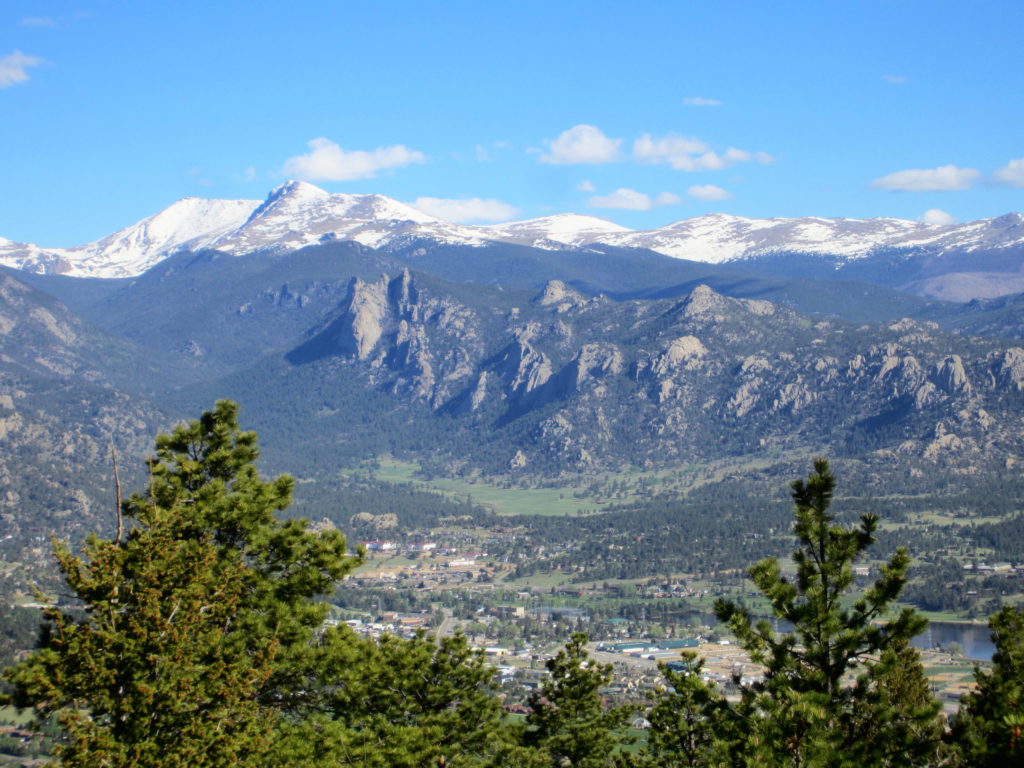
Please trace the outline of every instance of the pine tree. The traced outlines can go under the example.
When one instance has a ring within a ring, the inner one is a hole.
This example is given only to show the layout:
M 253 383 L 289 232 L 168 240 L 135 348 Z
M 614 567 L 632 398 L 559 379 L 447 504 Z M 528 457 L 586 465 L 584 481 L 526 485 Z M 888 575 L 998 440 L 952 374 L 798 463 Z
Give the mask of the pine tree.
M 900 548 L 881 570 L 881 576 L 860 598 L 848 599 L 854 581 L 853 563 L 873 542 L 878 517 L 866 514 L 854 529 L 835 524 L 829 510 L 836 483 L 825 460 L 818 459 L 808 480 L 792 483 L 798 549 L 794 552 L 795 578 L 784 577 L 774 557 L 755 564 L 749 576 L 768 600 L 776 617 L 792 624 L 793 631 L 778 636 L 768 620 L 754 622 L 746 610 L 732 601 L 719 600 L 714 608 L 720 621 L 727 622 L 754 662 L 765 667 L 764 679 L 744 688 L 736 711 L 749 722 L 748 760 L 765 765 L 810 766 L 923 766 L 938 747 L 938 702 L 920 692 L 920 680 L 906 681 L 902 694 L 894 684 L 898 672 L 920 674 L 920 659 L 906 649 L 910 639 L 924 629 L 926 621 L 909 608 L 890 617 L 890 609 L 905 583 L 910 556 Z
M 71 591 L 84 607 L 84 612 L 49 610 L 41 649 L 4 675 L 15 685 L 15 704 L 32 707 L 41 719 L 55 714 L 65 726 L 69 742 L 60 749 L 61 764 L 69 766 L 153 767 L 259 765 L 270 750 L 278 720 L 296 711 L 311 694 L 317 656 L 315 639 L 327 606 L 313 601 L 359 562 L 348 554 L 340 533 L 310 534 L 303 520 L 279 521 L 274 514 L 290 504 L 291 478 L 262 482 L 254 464 L 258 456 L 255 433 L 239 430 L 236 404 L 220 400 L 212 411 L 157 438 L 147 494 L 131 496 L 123 509 L 133 522 L 127 535 L 108 542 L 92 537 L 78 557 L 65 544 L 54 545 L 58 564 Z
M 937 716 L 940 707 L 932 693 L 930 684 L 925 675 L 919 651 L 908 643 L 898 641 L 881 653 L 877 662 L 866 664 L 850 694 L 855 703 L 846 722 L 847 740 L 851 745 L 845 756 L 850 760 L 860 760 L 862 765 L 899 766 L 932 766 L 945 764 L 949 757 L 949 749 L 943 742 L 946 730 L 943 719 Z
M 978 689 L 963 698 L 960 711 L 953 725 L 954 740 L 967 765 L 983 768 L 1024 764 L 1024 611 L 1006 606 L 990 619 L 989 623 L 996 648 L 991 671 L 975 670 Z
M 608 686 L 612 679 L 612 666 L 591 660 L 586 649 L 587 635 L 575 632 L 562 650 L 546 664 L 549 674 L 538 691 L 530 696 L 529 703 L 532 711 L 527 717 L 526 744 L 545 752 L 554 768 L 599 768 L 616 765 L 620 745 L 626 741 L 625 728 L 632 709 L 628 707 L 604 708 L 599 690 Z
M 422 633 L 409 640 L 387 635 L 376 641 L 355 637 L 344 627 L 331 630 L 322 642 L 324 682 L 322 701 L 318 707 L 288 729 L 282 751 L 291 754 L 294 764 L 330 768 L 337 766 L 359 766 L 363 768 L 416 768 L 443 764 L 451 768 L 504 764 L 497 758 L 511 750 L 513 735 L 505 723 L 494 690 L 494 672 L 481 651 L 472 650 L 464 636 L 446 637 L 437 642 Z
M 683 669 L 674 669 L 663 664 L 659 666 L 668 686 L 654 693 L 652 706 L 646 715 L 650 725 L 644 765 L 653 768 L 699 768 L 731 765 L 735 745 L 741 738 L 737 732 L 738 720 L 724 697 L 713 684 L 704 681 L 702 675 L 704 663 L 694 652 L 683 652 L 682 657 Z
M 126 514 L 144 524 L 172 509 L 176 509 L 183 536 L 210 540 L 224 558 L 238 557 L 245 565 L 245 601 L 236 615 L 233 637 L 243 650 L 248 641 L 272 636 L 279 646 L 272 674 L 258 693 L 263 704 L 287 711 L 299 710 L 308 695 L 306 684 L 316 675 L 314 639 L 326 616 L 327 604 L 314 599 L 331 592 L 338 581 L 358 564 L 359 558 L 348 555 L 345 537 L 335 530 L 311 534 L 304 519 L 279 520 L 275 514 L 290 506 L 294 480 L 283 475 L 270 482 L 262 481 L 255 463 L 259 455 L 256 432 L 240 430 L 237 403 L 220 399 L 213 410 L 156 438 L 156 456 L 149 460 L 150 482 L 146 495 L 133 495 L 125 505 Z

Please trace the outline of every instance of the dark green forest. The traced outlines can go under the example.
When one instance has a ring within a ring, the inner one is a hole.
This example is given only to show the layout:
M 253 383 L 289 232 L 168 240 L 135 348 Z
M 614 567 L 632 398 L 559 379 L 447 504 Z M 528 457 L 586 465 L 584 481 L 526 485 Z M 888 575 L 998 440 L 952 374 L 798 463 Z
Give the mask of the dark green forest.
M 907 584 L 910 552 L 897 546 L 872 582 L 859 589 L 853 568 L 879 543 L 880 517 L 870 511 L 845 524 L 831 510 L 837 486 L 827 461 L 817 459 L 808 478 L 792 482 L 788 516 L 791 565 L 784 571 L 776 556 L 747 564 L 752 584 L 792 631 L 780 633 L 732 599 L 718 599 L 714 611 L 764 673 L 728 697 L 702 675 L 702 661 L 691 652 L 661 669 L 665 680 L 644 703 L 607 704 L 611 667 L 590 657 L 586 635 L 577 633 L 545 663 L 546 672 L 527 699 L 524 718 L 503 710 L 493 667 L 464 635 L 366 638 L 328 619 L 327 597 L 366 557 L 334 529 L 312 531 L 305 520 L 286 515 L 295 485 L 288 475 L 264 481 L 256 468 L 256 434 L 239 429 L 236 404 L 220 400 L 215 408 L 157 438 L 145 490 L 131 495 L 122 504 L 123 523 L 112 538 L 90 537 L 79 550 L 57 542 L 54 553 L 70 599 L 48 608 L 36 650 L 3 672 L 7 701 L 29 713 L 54 736 L 53 757 L 63 766 L 563 766 L 653 768 L 663 766 L 998 766 L 1024 760 L 1024 613 L 1006 606 L 990 619 L 997 653 L 951 723 L 942 718 L 911 640 L 927 623 L 916 611 L 896 604 Z M 640 742 L 630 725 L 641 715 L 649 726 Z M 9 637 L 25 623 L 21 613 L 11 615 Z M 461 510 L 469 520 L 480 514 L 469 503 Z M 427 519 L 432 512 L 422 508 L 409 522 Z M 369 509 L 376 489 L 365 487 Z M 742 546 L 727 555 L 742 561 Z

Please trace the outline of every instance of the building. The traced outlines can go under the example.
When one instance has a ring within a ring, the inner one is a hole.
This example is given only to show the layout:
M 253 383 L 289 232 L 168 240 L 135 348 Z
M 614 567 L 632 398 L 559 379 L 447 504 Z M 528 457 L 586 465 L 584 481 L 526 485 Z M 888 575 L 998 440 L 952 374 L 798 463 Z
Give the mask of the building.
M 386 540 L 373 540 L 371 541 L 364 542 L 364 545 L 369 552 L 395 552 L 398 548 L 398 542 Z

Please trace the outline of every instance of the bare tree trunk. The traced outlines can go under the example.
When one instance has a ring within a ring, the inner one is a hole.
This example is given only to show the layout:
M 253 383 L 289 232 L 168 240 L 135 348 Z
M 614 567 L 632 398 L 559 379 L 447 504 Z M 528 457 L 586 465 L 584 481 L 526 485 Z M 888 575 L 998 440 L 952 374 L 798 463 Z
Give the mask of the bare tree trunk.
M 122 499 L 121 487 L 119 477 L 116 448 L 112 442 L 111 447 L 111 451 L 115 484 L 116 504 L 116 517 L 117 527 L 115 543 L 120 543 L 123 532 Z

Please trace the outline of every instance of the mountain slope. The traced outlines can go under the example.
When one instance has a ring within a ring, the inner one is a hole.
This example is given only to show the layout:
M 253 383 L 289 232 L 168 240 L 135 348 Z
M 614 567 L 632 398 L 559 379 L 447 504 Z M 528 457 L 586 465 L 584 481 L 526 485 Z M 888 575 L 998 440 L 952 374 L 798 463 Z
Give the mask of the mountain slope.
M 820 284 L 751 276 L 731 267 L 674 260 L 648 251 L 545 251 L 518 245 L 450 246 L 418 255 L 415 241 L 390 251 L 337 241 L 286 253 L 259 250 L 241 259 L 218 251 L 174 254 L 136 279 L 117 281 L 113 289 L 83 281 L 82 315 L 118 339 L 97 332 L 54 299 L 1 272 L 0 341 L 0 469 L 8 494 L 0 509 L 19 536 L 3 556 L 24 562 L 32 539 L 46 528 L 75 533 L 103 524 L 110 494 L 109 441 L 114 438 L 135 468 L 163 414 L 134 392 L 151 392 L 166 412 L 193 416 L 220 396 L 240 400 L 249 425 L 260 431 L 268 473 L 294 471 L 307 498 L 330 507 L 339 466 L 387 454 L 412 458 L 435 472 L 499 475 L 530 480 L 647 468 L 669 470 L 735 459 L 773 472 L 795 457 L 821 454 L 852 459 L 889 478 L 924 478 L 940 491 L 945 478 L 998 476 L 1024 461 L 1024 348 L 1017 342 L 942 332 L 934 323 L 890 318 L 881 323 L 809 316 L 761 296 L 813 293 Z M 849 284 L 835 282 L 836 298 L 869 304 L 883 289 L 857 296 Z M 658 278 L 685 277 L 668 289 L 639 290 L 646 268 Z M 75 279 L 35 274 L 33 284 L 70 291 Z M 587 283 L 632 285 L 636 290 L 612 296 L 589 290 Z M 540 283 L 547 254 L 549 270 L 587 279 Z M 727 296 L 699 281 L 705 275 L 746 295 Z M 1009 320 L 1017 304 L 1005 301 L 991 320 Z M 327 514 L 315 505 L 301 511 L 314 518 Z
M 599 218 L 574 214 L 559 214 L 555 215 L 491 226 L 485 228 L 492 232 L 495 239 L 517 244 L 540 248 L 559 248 L 564 246 L 579 247 L 595 243 L 604 243 L 606 237 L 632 231 L 627 228 Z
M 236 228 L 247 219 L 257 201 L 239 200 L 210 200 L 198 198 L 185 198 L 154 215 L 112 234 L 84 246 L 62 249 L 46 249 L 30 244 L 19 244 L 0 240 L 0 264 L 34 272 L 113 278 L 139 275 L 174 252 L 190 248 L 198 248 Z
M 125 343 L 107 337 L 81 322 L 57 301 L 0 272 L 0 489 L 0 521 L 4 536 L 0 537 L 0 558 L 16 566 L 15 583 L 26 583 L 50 573 L 47 542 L 52 534 L 80 541 L 87 532 L 111 530 L 115 517 L 110 448 L 115 445 L 122 458 L 124 487 L 132 487 L 156 427 L 167 416 L 145 399 L 128 393 L 131 383 L 146 379 L 147 359 Z
M 769 299 L 807 314 L 843 317 L 853 322 L 894 319 L 921 312 L 929 305 L 914 296 L 870 285 L 774 278 L 752 274 L 733 267 L 683 261 L 644 251 L 549 251 L 509 244 L 437 247 L 424 254 L 415 240 L 403 249 L 384 251 L 346 242 L 319 245 L 281 254 L 263 250 L 238 259 L 215 251 L 176 254 L 135 279 L 112 281 L 20 273 L 22 280 L 59 297 L 93 325 L 145 349 L 154 363 L 175 368 L 174 380 L 185 383 L 223 375 L 273 351 L 294 344 L 308 330 L 317 326 L 341 301 L 353 276 L 372 283 L 383 273 L 395 274 L 407 267 L 423 282 L 429 274 L 445 283 L 446 292 L 462 296 L 524 293 L 531 296 L 550 279 L 558 279 L 591 295 L 604 293 L 615 298 L 667 298 L 684 295 L 701 283 L 736 297 Z
M 713 214 L 682 221 L 651 231 L 601 235 L 600 242 L 623 247 L 644 248 L 680 258 L 715 263 L 752 259 L 781 252 L 830 256 L 836 264 L 870 256 L 882 250 L 926 250 L 939 254 L 954 250 L 968 252 L 983 250 L 1021 248 L 1024 244 L 1024 216 L 1012 213 L 1001 217 L 954 225 L 930 225 L 919 222 L 887 218 L 863 220 L 810 217 L 794 219 L 751 219 L 735 216 Z
M 768 301 L 731 299 L 701 285 L 680 299 L 617 301 L 582 294 L 556 281 L 532 298 L 485 287 L 457 296 L 437 281 L 420 279 L 406 271 L 386 278 L 350 281 L 343 299 L 308 338 L 281 359 L 269 356 L 251 374 L 240 371 L 216 385 L 265 419 L 274 434 L 292 434 L 291 455 L 305 452 L 326 466 L 365 455 L 371 446 L 468 469 L 545 475 L 613 470 L 622 466 L 667 467 L 734 456 L 800 451 L 838 456 L 882 457 L 906 471 L 959 472 L 1014 465 L 1024 457 L 1024 434 L 1017 416 L 1024 405 L 1024 349 L 1008 344 L 942 333 L 934 324 L 907 321 L 856 327 L 837 321 L 814 321 Z M 368 393 L 365 407 L 359 403 L 359 389 Z
M 491 226 L 468 226 L 444 221 L 381 195 L 330 194 L 310 184 L 290 181 L 273 190 L 265 201 L 184 199 L 151 217 L 88 245 L 67 249 L 50 249 L 0 239 L 0 263 L 28 271 L 98 277 L 134 277 L 178 251 L 212 249 L 238 256 L 254 252 L 282 253 L 329 242 L 352 242 L 382 250 L 428 254 L 440 247 L 516 245 L 551 251 L 610 249 L 644 249 L 677 258 L 714 264 L 738 263 L 768 274 L 793 274 L 800 264 L 821 277 L 862 279 L 941 298 L 960 300 L 1018 291 L 1024 286 L 1019 275 L 1024 261 L 1024 217 L 1017 213 L 963 224 L 940 226 L 894 219 L 754 219 L 714 214 L 682 221 L 654 230 L 636 232 L 590 216 L 566 214 Z

